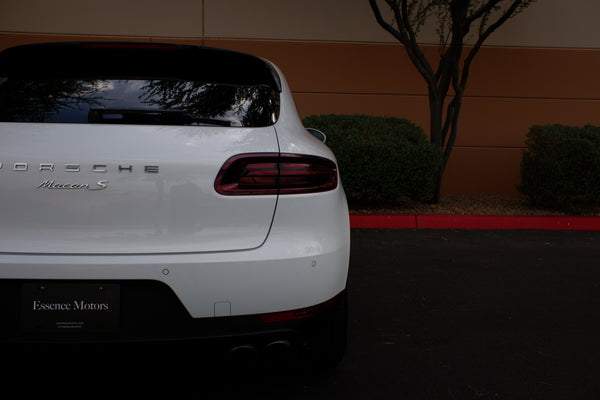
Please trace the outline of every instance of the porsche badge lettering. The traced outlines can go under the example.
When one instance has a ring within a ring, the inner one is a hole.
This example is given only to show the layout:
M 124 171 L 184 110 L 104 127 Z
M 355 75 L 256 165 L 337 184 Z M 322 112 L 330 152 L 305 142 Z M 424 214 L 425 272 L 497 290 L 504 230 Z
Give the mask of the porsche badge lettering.
M 86 168 L 77 163 L 70 163 L 64 164 L 64 168 L 55 166 L 56 164 L 49 162 L 39 164 L 39 172 L 44 174 L 51 172 L 61 171 L 72 173 L 83 172 L 87 171 L 96 174 L 103 174 L 111 172 L 119 174 L 130 173 L 134 173 L 134 166 L 130 164 L 122 164 L 111 166 L 101 163 L 94 163 L 90 167 Z M 106 189 L 110 180 L 100 180 L 94 183 L 66 182 L 61 182 L 54 179 L 45 179 L 35 188 L 40 189 L 65 190 L 82 190 L 97 191 Z M 36 169 L 31 167 L 30 163 L 26 162 L 13 162 L 11 170 L 22 173 Z M 155 174 L 159 173 L 159 165 L 145 165 L 140 169 L 145 173 Z M 4 163 L 0 162 L 0 170 L 4 168 Z
M 89 168 L 89 172 L 98 173 L 106 173 L 112 171 L 120 173 L 134 173 L 134 166 L 130 164 L 121 164 L 111 167 L 106 164 L 95 163 Z M 67 163 L 62 170 L 66 172 L 85 172 L 85 169 L 80 164 L 74 163 Z M 26 162 L 16 162 L 12 164 L 12 171 L 25 172 L 30 170 L 30 164 Z M 60 170 L 54 163 L 39 163 L 39 171 L 44 172 L 54 172 Z M 143 165 L 143 173 L 159 173 L 159 165 Z M 0 170 L 4 168 L 4 163 L 0 162 Z

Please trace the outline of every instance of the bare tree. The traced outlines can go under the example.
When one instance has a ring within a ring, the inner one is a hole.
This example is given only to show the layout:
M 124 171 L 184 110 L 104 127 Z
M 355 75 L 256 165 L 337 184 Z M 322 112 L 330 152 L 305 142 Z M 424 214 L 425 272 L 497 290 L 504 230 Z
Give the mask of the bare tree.
M 427 83 L 430 109 L 430 141 L 444 151 L 437 178 L 436 192 L 433 201 L 438 203 L 443 173 L 445 169 L 458 133 L 458 122 L 464 91 L 474 57 L 488 37 L 510 18 L 522 11 L 536 0 L 368 0 L 379 25 L 404 45 L 410 59 Z M 420 48 L 417 38 L 426 21 L 431 19 L 437 20 L 440 58 L 436 71 Z M 469 34 L 473 37 L 473 44 L 466 46 L 465 42 Z M 445 105 L 451 87 L 453 91 L 452 99 Z M 386 5 L 383 13 L 379 4 Z

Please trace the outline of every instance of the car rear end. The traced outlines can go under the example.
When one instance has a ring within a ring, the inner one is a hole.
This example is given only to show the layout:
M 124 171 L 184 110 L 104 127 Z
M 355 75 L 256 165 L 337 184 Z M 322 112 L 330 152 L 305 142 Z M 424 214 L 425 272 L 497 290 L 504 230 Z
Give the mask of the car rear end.
M 0 240 L 0 311 L 2 319 L 1 343 L 62 343 L 205 342 L 222 344 L 222 351 L 257 354 L 276 349 L 290 351 L 311 348 L 310 354 L 332 360 L 340 359 L 345 341 L 345 295 L 349 250 L 348 211 L 334 155 L 302 126 L 285 79 L 273 64 L 249 55 L 216 49 L 177 45 L 97 42 L 32 45 L 9 49 L 0 54 Z

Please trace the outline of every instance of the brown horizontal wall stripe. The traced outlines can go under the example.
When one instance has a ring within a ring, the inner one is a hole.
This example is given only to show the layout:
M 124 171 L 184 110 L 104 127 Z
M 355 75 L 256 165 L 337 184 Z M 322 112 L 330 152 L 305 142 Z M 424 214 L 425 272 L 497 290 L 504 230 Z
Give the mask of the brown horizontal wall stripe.
M 600 80 L 592 79 L 600 65 L 600 50 L 501 48 L 483 48 L 474 64 L 461 115 L 459 136 L 445 176 L 443 193 L 515 193 L 519 178 L 520 161 L 527 131 L 530 125 L 556 123 L 575 125 L 591 124 L 600 125 Z M 313 114 L 366 114 L 407 118 L 428 131 L 429 110 L 425 84 L 406 56 L 402 47 L 396 44 L 336 43 L 276 41 L 168 38 L 144 38 L 53 35 L 0 34 L 0 49 L 19 44 L 47 41 L 76 40 L 138 40 L 202 44 L 242 51 L 270 59 L 282 69 L 293 91 L 301 117 Z M 435 56 L 435 47 L 429 47 L 424 50 L 431 56 Z
M 471 98 L 464 99 L 459 125 L 459 135 L 456 144 L 460 146 L 524 147 L 527 132 L 532 125 L 558 124 L 573 125 L 582 125 L 587 124 L 600 125 L 600 100 L 538 99 L 508 98 Z
M 293 90 L 300 92 L 352 93 L 373 94 L 427 94 L 427 86 L 408 58 L 403 47 L 397 44 L 339 43 L 206 39 L 206 45 L 250 52 L 269 59 L 281 67 L 290 81 Z M 541 49 L 489 47 L 481 49 L 472 66 L 466 95 L 480 97 L 600 99 L 600 80 L 592 79 L 600 68 L 600 50 L 578 49 Z M 424 46 L 423 50 L 429 59 L 436 59 L 437 50 L 436 46 Z
M 379 95 L 332 94 L 302 93 L 294 93 L 294 97 L 298 110 L 299 114 L 303 117 L 314 114 L 364 114 L 378 116 L 393 116 L 407 119 L 426 130 L 429 122 L 428 105 L 428 100 L 426 96 Z
M 207 45 L 249 52 L 271 60 L 283 70 L 293 90 L 300 92 L 351 93 L 402 94 L 427 94 L 424 81 L 404 56 L 405 52 L 400 45 L 388 44 L 323 43 L 317 42 L 282 42 L 219 40 L 206 39 Z
M 466 147 L 524 147 L 526 135 L 531 126 L 557 123 L 571 125 L 580 125 L 587 124 L 600 125 L 600 100 L 527 99 L 495 98 L 465 98 L 459 125 L 459 134 L 456 145 Z M 365 114 L 381 116 L 394 116 L 408 119 L 427 131 L 429 122 L 428 100 L 426 96 L 374 95 L 296 93 L 294 95 L 299 112 L 302 117 L 313 114 Z
M 442 192 L 449 194 L 503 194 L 514 195 L 518 194 L 517 186 L 520 181 L 520 165 L 523 149 L 493 148 L 464 148 L 459 146 L 455 148 L 444 176 Z
M 600 49 L 543 49 L 521 48 L 502 48 L 488 47 L 481 49 L 472 65 L 470 79 L 466 91 L 469 96 L 484 96 L 538 98 L 600 99 L 600 79 L 594 79 L 600 67 Z

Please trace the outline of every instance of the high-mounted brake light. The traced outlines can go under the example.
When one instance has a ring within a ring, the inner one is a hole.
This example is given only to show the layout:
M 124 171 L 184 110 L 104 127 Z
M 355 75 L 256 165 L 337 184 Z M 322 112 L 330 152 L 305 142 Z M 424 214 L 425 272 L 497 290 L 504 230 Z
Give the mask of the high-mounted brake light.
M 281 194 L 296 194 L 322 192 L 335 189 L 337 185 L 337 167 L 333 161 L 321 157 L 290 154 L 244 154 L 232 157 L 222 167 L 215 182 L 215 190 L 222 195 L 258 195 Z

